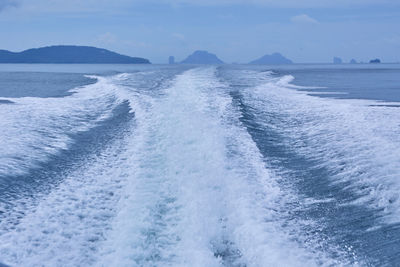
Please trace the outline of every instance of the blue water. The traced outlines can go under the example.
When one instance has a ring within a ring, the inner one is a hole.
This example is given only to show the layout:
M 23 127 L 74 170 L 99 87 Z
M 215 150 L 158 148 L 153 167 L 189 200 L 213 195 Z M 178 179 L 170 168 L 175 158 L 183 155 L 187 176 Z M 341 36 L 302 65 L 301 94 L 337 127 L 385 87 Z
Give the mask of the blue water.
M 400 119 L 398 112 L 400 97 L 400 65 L 339 65 L 246 66 L 242 65 L 207 66 L 153 65 L 7 65 L 0 66 L 0 263 L 13 266 L 396 266 L 400 260 Z

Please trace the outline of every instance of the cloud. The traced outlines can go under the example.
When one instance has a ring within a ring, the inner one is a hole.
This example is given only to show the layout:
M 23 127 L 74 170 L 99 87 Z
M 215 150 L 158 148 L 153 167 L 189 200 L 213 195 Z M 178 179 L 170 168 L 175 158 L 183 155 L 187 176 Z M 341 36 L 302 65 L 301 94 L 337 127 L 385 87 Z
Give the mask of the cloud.
M 134 2 L 139 2 L 143 0 L 102 0 L 59 0 L 0 0 L 0 1 L 19 1 L 20 11 L 32 14 L 53 13 L 93 13 L 106 12 L 111 13 L 111 12 L 124 10 L 125 8 L 130 6 Z
M 9 0 L 0 0 L 0 10 L 8 6 L 14 6 L 19 5 L 23 9 L 34 13 L 53 12 L 71 13 L 80 12 L 92 13 L 108 11 L 108 12 L 122 10 L 128 7 L 132 7 L 136 4 L 165 4 L 175 6 L 185 5 L 202 6 L 227 6 L 238 5 L 255 6 L 287 8 L 318 8 L 341 7 L 356 6 L 381 5 L 389 5 L 400 6 L 400 1 L 386 0 L 300 0 L 214 0 L 83 0 Z
M 183 34 L 179 33 L 173 33 L 172 36 L 173 37 L 176 39 L 181 40 L 179 41 L 184 41 L 185 40 L 185 36 Z
M 317 24 L 318 22 L 318 21 L 305 14 L 300 14 L 302 15 L 298 15 L 291 18 L 291 21 L 295 23 L 312 24 Z
M 117 41 L 117 37 L 111 33 L 109 32 L 105 32 L 107 33 L 102 34 L 97 37 L 98 42 L 106 44 L 111 44 L 116 42 Z
M 0 12 L 4 10 L 5 8 L 10 7 L 14 7 L 18 6 L 19 2 L 15 0 L 0 0 Z
M 329 7 L 361 6 L 389 4 L 390 5 L 400 5 L 400 3 L 394 3 L 397 1 L 389 0 L 334 0 L 336 1 L 328 0 L 262 0 L 161 0 L 162 2 L 167 3 L 174 5 L 192 5 L 207 6 L 230 5 L 253 5 L 273 7 L 296 8 L 313 8 L 320 7 L 322 8 Z M 152 2 L 160 2 L 160 0 L 146 0 Z M 136 2 L 140 2 L 144 0 L 134 0 Z
M 400 45 L 400 35 L 393 35 L 389 37 L 383 39 L 383 42 L 395 45 Z
M 150 48 L 151 46 L 151 45 L 145 42 L 132 40 L 125 40 L 120 42 L 123 43 L 123 44 L 131 47 L 140 48 Z

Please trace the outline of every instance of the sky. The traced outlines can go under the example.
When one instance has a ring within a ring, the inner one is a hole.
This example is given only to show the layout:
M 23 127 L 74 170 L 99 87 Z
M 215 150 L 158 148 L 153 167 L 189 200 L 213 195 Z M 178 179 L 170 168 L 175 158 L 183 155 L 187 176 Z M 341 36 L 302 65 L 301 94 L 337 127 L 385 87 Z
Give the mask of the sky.
M 157 0 L 0 0 L 0 48 L 16 52 L 31 48 L 53 45 L 84 45 L 100 47 L 128 55 L 148 58 L 154 63 L 166 63 L 171 54 L 179 61 L 196 50 L 205 50 L 217 54 L 225 63 L 246 63 L 267 54 L 279 52 L 296 63 L 319 63 L 332 62 L 333 57 L 341 57 L 345 63 L 354 58 L 358 61 L 368 62 L 371 58 L 379 58 L 385 62 L 400 62 L 400 0 Z

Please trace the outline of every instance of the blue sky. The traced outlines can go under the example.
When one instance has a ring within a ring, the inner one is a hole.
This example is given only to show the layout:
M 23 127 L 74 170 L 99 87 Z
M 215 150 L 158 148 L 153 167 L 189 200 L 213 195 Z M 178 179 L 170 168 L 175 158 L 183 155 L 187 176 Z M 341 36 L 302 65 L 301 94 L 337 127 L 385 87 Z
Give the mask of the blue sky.
M 105 48 L 129 55 L 149 58 L 153 63 L 166 63 L 169 55 L 174 55 L 177 60 L 181 60 L 196 49 L 207 50 L 216 54 L 226 62 L 246 63 L 263 55 L 278 52 L 299 63 L 331 62 L 334 56 L 339 56 L 346 62 L 353 58 L 359 61 L 368 61 L 373 58 L 380 58 L 386 62 L 400 62 L 400 0 L 242 0 L 70 0 L 0 0 L 0 49 L 20 51 L 28 48 L 59 44 L 91 45 Z

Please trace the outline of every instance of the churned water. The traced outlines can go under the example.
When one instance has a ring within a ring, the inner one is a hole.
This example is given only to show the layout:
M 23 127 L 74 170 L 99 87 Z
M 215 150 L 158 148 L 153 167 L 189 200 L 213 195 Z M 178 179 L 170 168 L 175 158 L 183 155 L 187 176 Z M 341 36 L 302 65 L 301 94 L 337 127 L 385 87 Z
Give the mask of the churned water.
M 229 66 L 193 66 L 43 65 L 0 65 L 0 262 L 10 266 L 396 266 L 400 260 L 400 102 L 400 65 L 357 65 Z

